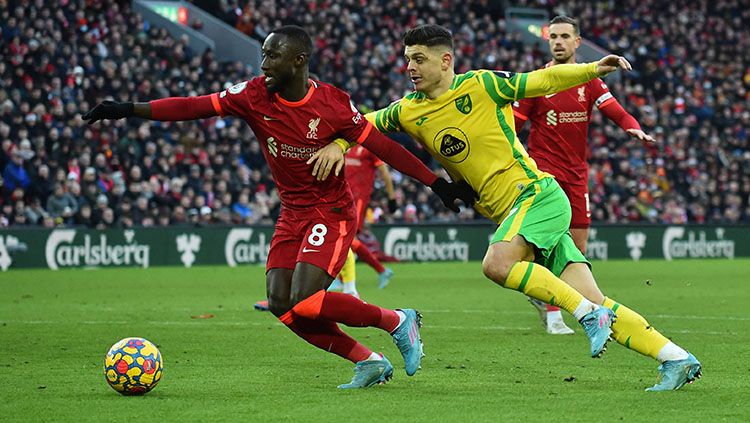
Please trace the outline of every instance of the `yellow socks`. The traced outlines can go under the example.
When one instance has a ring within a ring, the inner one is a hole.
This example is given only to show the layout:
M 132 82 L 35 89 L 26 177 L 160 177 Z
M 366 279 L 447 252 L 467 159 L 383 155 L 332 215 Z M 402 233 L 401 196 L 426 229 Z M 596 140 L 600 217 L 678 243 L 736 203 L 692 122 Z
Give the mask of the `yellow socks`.
M 339 277 L 342 282 L 343 286 L 343 293 L 350 294 L 359 297 L 356 287 L 356 270 L 355 263 L 356 265 L 355 257 L 351 249 L 350 249 L 348 253 L 346 261 L 339 274 Z
M 549 304 L 555 305 L 574 315 L 577 320 L 597 308 L 595 304 L 586 299 L 578 292 L 541 265 L 524 261 L 514 263 L 504 284 L 506 288 L 517 290 L 531 297 Z
M 515 264 L 512 268 L 503 286 L 522 292 L 527 295 L 552 305 L 556 305 L 574 315 L 577 320 L 596 308 L 595 304 L 586 299 L 582 295 L 541 265 L 522 261 Z M 670 341 L 650 325 L 641 315 L 609 298 L 605 298 L 603 306 L 613 310 L 617 317 L 612 327 L 613 338 L 621 345 L 662 362 L 668 360 L 676 360 L 686 358 L 687 352 Z
M 663 361 L 663 359 L 657 358 L 660 352 L 670 341 L 650 325 L 641 315 L 609 298 L 605 298 L 603 305 L 613 310 L 617 317 L 615 322 L 612 326 L 613 333 L 613 337 L 617 342 L 626 347 L 647 356 Z
M 356 276 L 355 261 L 354 255 L 351 248 L 348 253 L 347 258 L 339 274 L 339 277 L 342 283 L 348 283 L 352 281 L 356 280 Z

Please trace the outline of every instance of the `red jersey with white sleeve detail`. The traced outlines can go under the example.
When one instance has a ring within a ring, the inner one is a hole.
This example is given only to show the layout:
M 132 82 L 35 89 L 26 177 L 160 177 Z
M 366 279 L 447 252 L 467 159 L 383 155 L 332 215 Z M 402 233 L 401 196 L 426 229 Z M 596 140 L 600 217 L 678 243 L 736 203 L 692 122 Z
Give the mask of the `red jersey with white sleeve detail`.
M 351 148 L 345 156 L 345 174 L 355 199 L 361 199 L 369 203 L 373 188 L 375 177 L 375 172 L 379 166 L 385 163 L 368 150 L 360 145 Z
M 526 150 L 536 162 L 539 168 L 552 174 L 561 181 L 577 185 L 588 185 L 588 171 L 587 158 L 589 154 L 588 139 L 588 129 L 594 105 L 600 109 L 612 102 L 616 101 L 603 81 L 599 78 L 558 93 L 539 97 L 522 99 L 514 104 L 514 113 L 517 119 L 532 121 Z
M 357 110 L 351 102 L 348 94 L 328 84 L 313 80 L 309 81 L 310 87 L 304 98 L 296 102 L 290 102 L 267 90 L 263 77 L 256 77 L 210 96 L 215 111 L 222 116 L 229 115 L 244 119 L 249 125 L 261 144 L 263 153 L 273 176 L 283 206 L 296 210 L 313 207 L 352 207 L 353 201 L 343 173 L 338 176 L 331 174 L 325 181 L 317 181 L 312 175 L 312 165 L 305 164 L 311 155 L 337 138 L 359 143 L 363 141 L 371 131 L 372 126 Z

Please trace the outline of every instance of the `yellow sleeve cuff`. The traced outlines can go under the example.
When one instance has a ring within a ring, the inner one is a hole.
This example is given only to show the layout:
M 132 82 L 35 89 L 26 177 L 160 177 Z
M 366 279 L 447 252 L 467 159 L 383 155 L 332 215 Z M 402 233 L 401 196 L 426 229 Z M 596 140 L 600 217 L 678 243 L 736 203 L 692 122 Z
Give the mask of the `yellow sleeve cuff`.
M 346 153 L 350 147 L 350 143 L 344 139 L 340 138 L 333 140 L 335 144 L 339 146 L 342 150 L 342 152 Z

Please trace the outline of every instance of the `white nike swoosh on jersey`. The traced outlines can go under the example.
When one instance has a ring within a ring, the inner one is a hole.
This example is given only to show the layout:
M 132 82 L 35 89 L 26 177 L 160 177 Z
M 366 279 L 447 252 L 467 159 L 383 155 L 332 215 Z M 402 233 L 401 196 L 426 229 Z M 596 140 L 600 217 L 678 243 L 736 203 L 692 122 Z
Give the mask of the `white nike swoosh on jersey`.
M 279 119 L 272 118 L 264 115 L 263 118 L 264 120 L 269 121 L 277 120 Z
M 302 253 L 303 251 L 303 253 L 314 252 L 319 252 L 319 250 L 313 249 L 308 249 L 307 247 L 303 247 Z
M 545 98 L 550 98 L 555 95 L 556 95 L 556 93 L 552 93 L 554 94 L 545 95 Z

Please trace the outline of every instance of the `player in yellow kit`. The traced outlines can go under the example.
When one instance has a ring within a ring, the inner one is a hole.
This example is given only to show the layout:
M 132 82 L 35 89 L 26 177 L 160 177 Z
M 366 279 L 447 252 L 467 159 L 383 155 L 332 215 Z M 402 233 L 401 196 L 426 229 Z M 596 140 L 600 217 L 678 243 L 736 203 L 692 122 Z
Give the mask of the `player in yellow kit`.
M 701 366 L 696 358 L 664 337 L 637 313 L 603 295 L 594 280 L 589 263 L 575 245 L 568 231 L 571 217 L 570 204 L 565 194 L 551 175 L 538 169 L 516 136 L 511 104 L 518 99 L 551 94 L 576 86 L 620 68 L 630 70 L 630 65 L 624 58 L 610 55 L 594 63 L 560 65 L 527 73 L 498 72 L 479 70 L 455 75 L 452 36 L 448 30 L 435 25 L 425 25 L 409 30 L 404 37 L 407 70 L 416 91 L 384 108 L 367 116 L 381 132 L 404 131 L 416 140 L 439 161 L 455 181 L 463 181 L 478 193 L 475 209 L 499 225 L 483 261 L 483 272 L 487 277 L 503 287 L 520 291 L 543 302 L 556 305 L 569 312 L 580 322 L 591 344 L 591 355 L 596 358 L 604 352 L 610 333 L 622 345 L 660 361 L 661 382 L 648 390 L 657 391 L 678 389 L 701 375 Z M 336 142 L 317 152 L 310 161 L 319 161 L 317 177 L 323 180 L 331 169 L 340 170 L 346 143 Z

